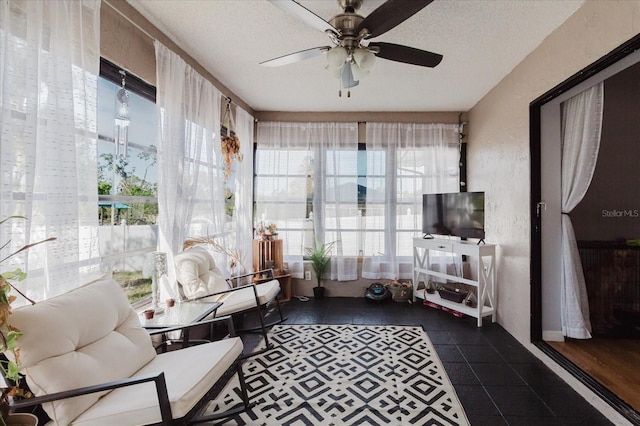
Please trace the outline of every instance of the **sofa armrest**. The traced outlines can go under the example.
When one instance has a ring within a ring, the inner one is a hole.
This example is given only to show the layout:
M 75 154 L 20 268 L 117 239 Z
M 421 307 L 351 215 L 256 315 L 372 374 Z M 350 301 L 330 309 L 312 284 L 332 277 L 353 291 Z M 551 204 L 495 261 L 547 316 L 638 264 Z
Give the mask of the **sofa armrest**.
M 140 384 L 153 381 L 155 383 L 161 416 L 163 426 L 172 424 L 172 415 L 171 410 L 164 372 L 155 375 L 134 376 L 130 378 L 99 384 L 63 391 L 41 396 L 18 400 L 11 401 L 10 406 L 10 412 L 14 412 L 19 409 L 40 405 L 41 404 L 88 394 Z

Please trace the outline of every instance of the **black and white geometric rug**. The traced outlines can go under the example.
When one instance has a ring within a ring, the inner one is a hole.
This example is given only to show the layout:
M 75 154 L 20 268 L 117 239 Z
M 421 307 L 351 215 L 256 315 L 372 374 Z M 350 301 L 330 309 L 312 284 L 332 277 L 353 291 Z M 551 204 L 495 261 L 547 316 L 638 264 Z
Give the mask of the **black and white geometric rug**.
M 269 335 L 276 348 L 244 361 L 243 369 L 251 402 L 256 404 L 250 411 L 216 424 L 237 425 L 469 425 L 468 420 L 438 356 L 426 333 L 421 327 L 408 326 L 308 325 L 277 325 L 272 328 Z M 225 410 L 240 403 L 236 377 L 216 399 L 210 403 L 208 410 Z

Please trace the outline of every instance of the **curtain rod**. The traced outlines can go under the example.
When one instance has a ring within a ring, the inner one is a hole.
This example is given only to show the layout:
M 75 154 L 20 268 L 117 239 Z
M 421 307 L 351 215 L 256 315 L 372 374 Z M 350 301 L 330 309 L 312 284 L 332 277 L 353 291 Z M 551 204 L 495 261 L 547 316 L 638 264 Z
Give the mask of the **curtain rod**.
M 154 41 L 160 41 L 126 15 L 107 0 L 103 0 L 103 3 L 107 5 L 111 8 L 127 21 L 149 38 Z M 233 101 L 231 97 L 223 93 L 220 89 L 216 87 L 220 92 L 222 96 L 226 102 L 234 105 L 239 106 L 238 104 Z

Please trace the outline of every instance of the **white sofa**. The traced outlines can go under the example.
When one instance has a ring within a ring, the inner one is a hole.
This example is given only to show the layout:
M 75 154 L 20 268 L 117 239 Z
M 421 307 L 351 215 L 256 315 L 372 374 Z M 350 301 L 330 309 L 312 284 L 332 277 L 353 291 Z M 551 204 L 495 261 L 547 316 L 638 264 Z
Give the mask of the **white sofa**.
M 224 379 L 237 372 L 244 388 L 244 381 L 237 362 L 244 347 L 239 337 L 229 337 L 222 340 L 159 354 L 154 349 L 149 332 L 143 328 L 120 286 L 109 278 L 103 278 L 57 297 L 14 310 L 10 322 L 24 333 L 19 340 L 21 364 L 30 388 L 37 398 L 24 400 L 15 406 L 41 404 L 55 425 L 110 425 L 174 424 L 173 419 L 190 419 L 207 400 L 207 396 L 215 384 L 221 385 Z M 75 398 L 47 401 L 71 392 L 62 392 L 84 387 Z M 97 385 L 110 382 L 104 391 L 85 394 L 88 386 Z M 143 382 L 130 386 L 122 386 L 139 380 Z M 248 403 L 245 392 L 245 408 Z

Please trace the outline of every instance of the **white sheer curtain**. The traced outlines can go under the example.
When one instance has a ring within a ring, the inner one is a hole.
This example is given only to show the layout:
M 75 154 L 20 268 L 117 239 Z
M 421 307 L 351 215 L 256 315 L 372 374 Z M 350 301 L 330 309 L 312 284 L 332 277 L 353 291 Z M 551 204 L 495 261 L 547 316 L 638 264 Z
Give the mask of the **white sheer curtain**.
M 236 168 L 234 176 L 234 183 L 235 203 L 233 219 L 233 225 L 235 229 L 235 247 L 238 253 L 242 258 L 242 265 L 248 272 L 252 267 L 252 238 L 253 234 L 252 217 L 253 207 L 252 203 L 253 199 L 253 155 L 254 119 L 248 112 L 238 106 L 236 109 L 236 134 L 240 141 L 240 148 L 243 160 L 236 164 Z
M 267 221 L 276 223 L 278 227 L 279 237 L 283 239 L 284 251 L 284 260 L 288 263 L 290 274 L 295 278 L 303 278 L 303 258 L 304 248 L 312 246 L 312 224 L 307 215 L 307 197 L 313 165 L 310 153 L 309 140 L 310 133 L 305 123 L 271 122 L 258 122 L 257 131 L 256 186 L 255 191 L 256 213 L 256 221 Z
M 562 322 L 563 334 L 568 337 L 582 339 L 591 338 L 588 299 L 585 281 L 573 228 L 569 214 L 583 198 L 589 187 L 596 167 L 601 135 L 603 107 L 604 85 L 602 82 L 564 102 L 562 106 L 562 256 L 563 281 L 562 302 Z
M 364 246 L 363 277 L 373 279 L 386 279 L 411 278 L 411 261 L 412 239 L 421 235 L 422 195 L 426 193 L 459 191 L 459 125 L 449 124 L 366 123 L 367 153 L 367 182 L 366 211 L 364 219 Z
M 159 42 L 155 41 L 157 75 L 157 103 L 159 114 L 159 127 L 158 156 L 159 160 L 158 193 L 159 213 L 158 217 L 159 233 L 158 240 L 159 250 L 167 253 L 169 267 L 168 282 L 175 282 L 173 255 L 181 252 L 184 240 L 188 237 L 221 236 L 225 225 L 224 180 L 224 165 L 222 161 L 220 137 L 221 103 L 221 94 L 210 82 L 200 75 L 177 55 Z M 163 281 L 162 293 L 170 293 L 175 290 L 167 288 L 167 282 Z
M 356 238 L 358 221 L 358 123 L 307 123 L 310 130 L 310 142 L 314 152 L 314 166 L 313 219 L 315 236 L 320 242 L 333 243 L 329 278 L 340 282 L 358 279 Z
M 0 219 L 13 215 L 24 215 L 28 220 L 5 223 L 0 231 L 0 245 L 11 240 L 10 246 L 3 249 L 4 255 L 28 243 L 54 236 L 57 240 L 31 249 L 26 253 L 12 259 L 13 266 L 4 263 L 3 267 L 20 266 L 29 273 L 29 280 L 22 284 L 22 289 L 33 299 L 42 300 L 67 291 L 79 285 L 86 279 L 85 274 L 99 272 L 98 233 L 96 96 L 99 58 L 100 1 L 11 1 L 0 1 Z

